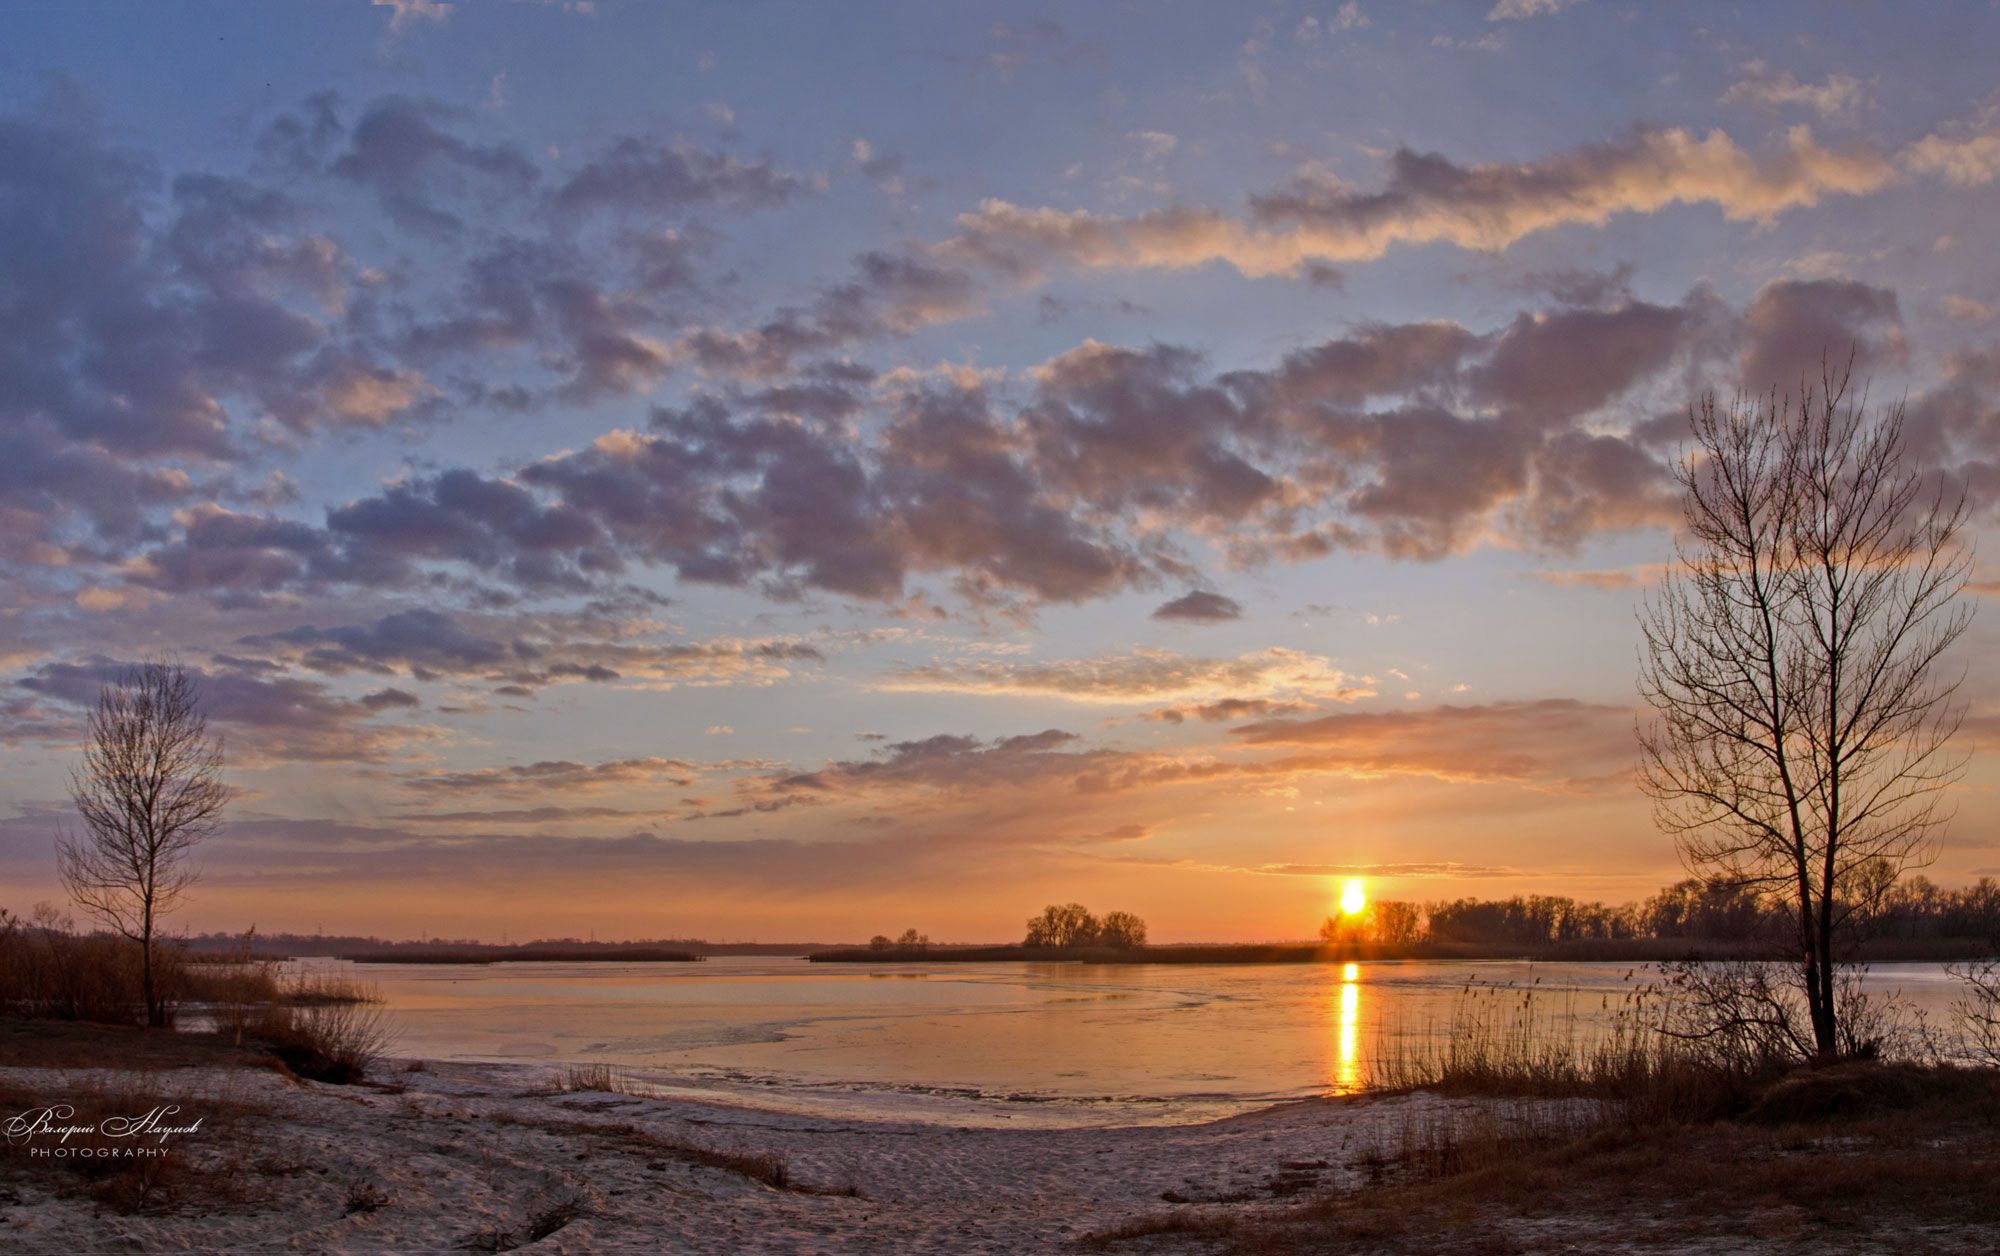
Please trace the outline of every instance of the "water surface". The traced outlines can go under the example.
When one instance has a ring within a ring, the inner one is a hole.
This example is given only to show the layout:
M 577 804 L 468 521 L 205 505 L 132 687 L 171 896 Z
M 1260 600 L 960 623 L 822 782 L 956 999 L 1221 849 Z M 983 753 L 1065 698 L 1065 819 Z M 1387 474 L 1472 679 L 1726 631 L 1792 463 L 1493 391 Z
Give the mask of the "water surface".
M 1475 1000 L 1495 1009 L 1532 991 L 1541 1033 L 1588 1034 L 1649 979 L 1632 965 L 1406 961 L 1351 965 L 813 964 L 790 958 L 724 957 L 693 964 L 340 965 L 383 995 L 398 1055 L 481 1061 L 614 1064 L 648 1087 L 791 1110 L 978 1124 L 1162 1123 L 1212 1119 L 1276 1102 L 1355 1091 L 1366 1086 L 1377 1062 L 1416 1036 L 1433 1035 Z M 1895 991 L 1939 1026 L 1948 1023 L 1954 984 L 1938 965 L 1878 965 L 1865 980 L 1872 991 Z

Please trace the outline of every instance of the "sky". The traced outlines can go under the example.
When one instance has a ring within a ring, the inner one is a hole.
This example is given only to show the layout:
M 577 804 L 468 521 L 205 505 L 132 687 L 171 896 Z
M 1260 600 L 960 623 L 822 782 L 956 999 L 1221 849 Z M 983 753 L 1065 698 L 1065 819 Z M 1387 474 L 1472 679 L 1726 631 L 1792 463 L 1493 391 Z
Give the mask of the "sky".
M 913 926 L 941 940 L 1005 940 L 1048 901 L 1138 912 L 1159 941 L 1310 937 L 1344 876 L 1407 900 L 1549 892 L 1628 902 L 1683 874 L 1634 782 L 1638 609 L 1674 552 L 1673 466 L 1695 398 L 1796 387 L 1850 354 L 1871 406 L 1904 405 L 1913 456 L 1966 491 L 1985 556 L 2000 516 L 2000 7 L 1975 3 L 1656 5 L 1599 0 L 1057 5 L 323 2 L 7 5 L 0 25 L 0 906 L 61 899 L 52 866 L 87 703 L 123 665 L 165 655 L 198 674 L 238 793 L 177 926 L 417 935 L 852 939 Z M 1992 675 L 2000 560 L 1980 558 L 1968 596 L 1986 605 L 1959 649 L 1970 761 L 1932 879 L 2000 874 L 2000 683 Z

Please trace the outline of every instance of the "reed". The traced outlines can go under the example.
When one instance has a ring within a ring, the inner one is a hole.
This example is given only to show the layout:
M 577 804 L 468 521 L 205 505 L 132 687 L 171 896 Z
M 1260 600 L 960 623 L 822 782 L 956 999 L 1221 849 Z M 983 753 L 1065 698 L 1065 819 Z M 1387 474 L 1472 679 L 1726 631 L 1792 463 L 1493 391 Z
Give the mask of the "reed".
M 1575 992 L 1502 986 L 1462 990 L 1445 1025 L 1420 1025 L 1414 1033 L 1387 1026 L 1379 1035 L 1369 1080 L 1373 1088 L 1506 1098 L 1587 1100 L 1596 1106 L 1596 1120 L 1643 1126 L 1709 1120 L 1740 1110 L 1755 1092 L 1795 1063 L 1741 1043 L 1692 1038 L 1674 1031 L 1685 1017 L 1672 991 L 1647 984 L 1586 1015 Z

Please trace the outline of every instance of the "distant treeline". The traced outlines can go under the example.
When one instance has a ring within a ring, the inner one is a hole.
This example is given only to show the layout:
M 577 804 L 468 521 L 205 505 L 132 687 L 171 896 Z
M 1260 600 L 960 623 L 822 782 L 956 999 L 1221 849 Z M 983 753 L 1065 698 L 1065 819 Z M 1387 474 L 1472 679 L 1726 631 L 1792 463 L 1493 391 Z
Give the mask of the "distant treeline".
M 1492 900 L 1469 898 L 1421 903 L 1381 899 L 1359 913 L 1327 918 L 1318 944 L 1144 945 L 1144 924 L 1132 916 L 1139 940 L 1107 945 L 1098 921 L 1076 904 L 1050 908 L 1030 922 L 1026 944 L 1007 946 L 937 946 L 911 929 L 898 941 L 879 935 L 870 947 L 830 948 L 810 955 L 820 962 L 921 961 L 1072 961 L 1110 963 L 1255 963 L 1339 960 L 1527 958 L 1557 961 L 1645 962 L 1684 959 L 1781 959 L 1791 957 L 1792 921 L 1754 887 L 1690 878 L 1666 887 L 1643 902 L 1614 906 L 1561 896 L 1531 895 Z M 1862 961 L 1983 959 L 2000 949 L 2000 883 L 1987 877 L 1964 889 L 1946 891 L 1922 876 L 1905 879 L 1860 876 L 1849 921 L 1849 954 Z
M 1328 941 L 1367 941 L 1392 945 L 1420 942 L 1534 946 L 1631 940 L 1745 942 L 1787 938 L 1794 921 L 1756 888 L 1714 880 L 1688 879 L 1669 886 L 1640 903 L 1615 906 L 1558 896 L 1519 896 L 1500 900 L 1462 899 L 1422 904 L 1378 903 L 1357 922 L 1330 919 L 1321 934 Z M 1852 938 L 1867 951 L 1925 951 L 1894 943 L 2000 943 L 2000 883 L 1988 877 L 1960 890 L 1944 890 L 1920 875 L 1903 880 L 1860 877 L 1849 921 Z
M 320 956 L 386 963 L 488 963 L 510 961 L 682 961 L 720 955 L 810 956 L 818 960 L 1081 960 L 1093 962 L 1270 962 L 1333 958 L 1532 958 L 1619 961 L 1701 957 L 1718 958 L 1788 958 L 1791 921 L 1755 888 L 1715 880 L 1686 879 L 1639 902 L 1615 906 L 1550 894 L 1425 902 L 1377 901 L 1357 915 L 1328 918 L 1316 944 L 1147 946 L 1144 921 L 1121 911 L 1098 918 L 1077 904 L 1052 906 L 1028 922 L 1027 938 L 1018 945 L 942 945 L 911 928 L 896 938 L 880 934 L 865 948 L 818 943 L 710 943 L 696 938 L 603 942 L 563 937 L 502 946 L 470 939 L 401 941 L 349 935 L 203 934 L 181 940 L 191 957 L 220 954 L 273 958 Z M 1858 878 L 1850 928 L 1853 954 L 1865 960 L 1983 959 L 2000 947 L 2000 882 L 1988 876 L 1963 889 L 1943 889 L 1921 875 L 1899 880 L 1885 874 Z
M 917 962 L 1061 962 L 1117 964 L 1313 963 L 1334 961 L 1451 960 L 1518 958 L 1558 961 L 1640 962 L 1686 958 L 1721 959 L 1775 958 L 1768 947 L 1753 943 L 1642 939 L 1620 941 L 1563 943 L 1542 946 L 1420 941 L 1393 945 L 1368 942 L 1328 943 L 1167 944 L 1132 947 L 1038 947 L 1022 945 L 828 948 L 806 956 L 812 962 L 843 963 Z
M 823 943 L 712 943 L 698 939 L 668 939 L 599 941 L 570 938 L 542 939 L 516 944 L 494 944 L 472 939 L 428 939 L 398 942 L 371 936 L 339 935 L 263 934 L 253 931 L 247 934 L 210 933 L 190 936 L 180 942 L 191 955 L 224 955 L 271 959 L 324 957 L 374 963 L 490 962 L 685 961 L 720 955 L 798 955 L 827 946 Z
M 358 952 L 346 957 L 355 963 L 400 964 L 487 964 L 507 962 L 698 962 L 707 958 L 691 951 L 639 944 L 583 944 L 574 945 L 544 944 L 513 946 L 470 946 L 436 947 L 406 946 L 375 952 Z

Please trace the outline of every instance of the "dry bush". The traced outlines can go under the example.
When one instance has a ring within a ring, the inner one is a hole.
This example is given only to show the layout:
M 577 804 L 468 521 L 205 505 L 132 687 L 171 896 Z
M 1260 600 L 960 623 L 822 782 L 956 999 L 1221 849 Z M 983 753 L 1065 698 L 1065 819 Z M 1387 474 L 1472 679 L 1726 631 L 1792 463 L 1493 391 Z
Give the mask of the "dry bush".
M 389 1046 L 391 1036 L 380 1009 L 355 1003 L 296 1005 L 279 1004 L 267 1009 L 250 1031 L 300 1078 L 336 1084 L 350 1084 L 364 1080 L 367 1071 Z
M 1953 1005 L 1965 1032 L 1968 1048 L 1973 1057 L 1989 1065 L 2000 1066 L 2000 959 L 1947 966 L 1949 972 L 1963 983 L 1963 991 Z
M 569 1065 L 556 1087 L 562 1091 L 600 1091 L 609 1092 L 615 1090 L 613 1070 L 610 1065 L 605 1063 Z
M 641 1096 L 652 1093 L 626 1069 L 602 1062 L 569 1065 L 553 1084 L 549 1093 L 598 1092 Z

